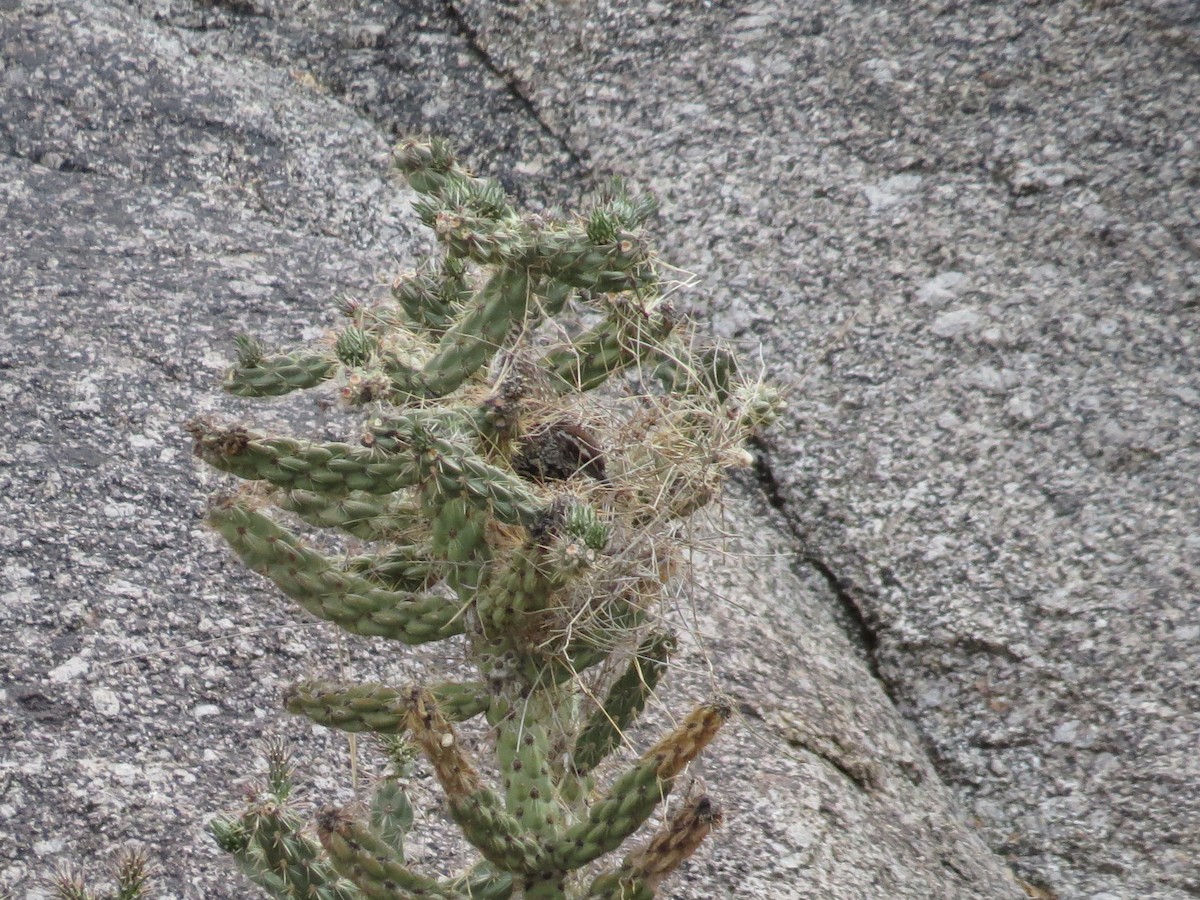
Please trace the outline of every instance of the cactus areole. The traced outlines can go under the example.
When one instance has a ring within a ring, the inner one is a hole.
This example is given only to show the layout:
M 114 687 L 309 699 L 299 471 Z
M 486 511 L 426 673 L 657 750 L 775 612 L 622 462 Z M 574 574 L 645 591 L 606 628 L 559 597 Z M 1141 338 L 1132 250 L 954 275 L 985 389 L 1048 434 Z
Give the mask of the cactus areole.
M 441 245 L 438 257 L 396 280 L 386 303 L 343 302 L 344 328 L 319 346 L 273 355 L 245 336 L 224 387 L 243 397 L 270 397 L 331 384 L 366 416 L 363 432 L 344 443 L 320 443 L 196 419 L 188 424 L 197 457 L 247 483 L 212 502 L 207 520 L 242 560 L 312 614 L 352 633 L 412 645 L 446 640 L 476 671 L 461 681 L 433 671 L 421 685 L 305 680 L 286 689 L 286 709 L 329 728 L 371 733 L 419 749 L 445 795 L 446 808 L 479 861 L 463 873 L 419 872 L 406 861 L 404 843 L 413 812 L 395 778 L 381 781 L 369 811 L 327 810 L 308 826 L 286 802 L 291 782 L 285 751 L 272 749 L 268 783 L 241 813 L 212 822 L 214 836 L 270 896 L 300 898 L 649 898 L 721 820 L 720 808 L 707 795 L 669 803 L 672 783 L 726 722 L 730 708 L 721 702 L 703 703 L 642 754 L 616 762 L 631 745 L 624 732 L 638 718 L 668 664 L 674 641 L 658 610 L 676 572 L 678 525 L 716 496 L 727 469 L 747 465 L 746 437 L 773 421 L 782 403 L 776 391 L 745 375 L 728 349 L 703 343 L 673 311 L 665 271 L 643 231 L 656 203 L 613 182 L 580 217 L 556 220 L 521 213 L 495 181 L 473 176 L 439 140 L 408 140 L 397 149 L 395 164 L 419 196 L 415 209 Z M 327 557 L 292 532 L 292 526 L 341 532 L 348 552 Z M 490 758 L 473 760 L 458 737 L 458 725 L 479 718 L 491 748 Z M 666 803 L 657 832 L 634 835 Z

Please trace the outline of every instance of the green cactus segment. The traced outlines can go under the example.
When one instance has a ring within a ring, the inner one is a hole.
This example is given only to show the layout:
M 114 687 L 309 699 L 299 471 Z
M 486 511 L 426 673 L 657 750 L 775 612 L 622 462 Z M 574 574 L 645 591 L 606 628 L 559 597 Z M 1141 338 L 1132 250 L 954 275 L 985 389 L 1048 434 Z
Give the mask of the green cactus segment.
M 577 738 L 573 758 L 573 767 L 578 774 L 590 772 L 617 747 L 624 732 L 641 713 L 648 698 L 653 692 L 665 669 L 668 656 L 675 646 L 674 637 L 666 633 L 657 633 L 648 638 L 640 647 L 624 673 L 612 684 L 602 705 L 591 717 Z
M 667 796 L 677 775 L 713 738 L 730 715 L 730 707 L 720 703 L 709 703 L 698 708 L 641 758 L 638 764 L 617 779 L 606 797 L 590 809 L 586 820 L 568 829 L 550 848 L 550 854 L 556 868 L 574 870 L 589 864 L 600 856 L 615 849 L 645 822 L 659 802 Z
M 505 269 L 493 275 L 480 291 L 474 303 L 457 323 L 442 336 L 434 355 L 423 367 L 424 382 L 428 391 L 440 396 L 451 392 L 488 362 L 504 342 L 511 327 L 524 321 L 530 297 L 530 280 L 527 271 Z
M 518 874 L 534 874 L 546 868 L 545 852 L 537 841 L 523 833 L 520 823 L 503 809 L 501 801 L 490 790 L 482 789 L 469 795 L 447 801 L 451 816 L 461 829 L 465 838 L 477 849 L 484 858 L 502 870 Z
M 294 391 L 313 387 L 332 377 L 337 369 L 337 358 L 329 353 L 301 351 L 293 353 L 266 356 L 257 340 L 242 334 L 236 338 L 239 359 L 238 364 L 227 373 L 223 386 L 227 392 L 244 397 L 265 397 L 280 396 Z
M 407 139 L 397 147 L 393 157 L 394 166 L 403 173 L 415 191 L 425 194 L 434 194 L 443 189 L 449 177 L 469 177 L 469 173 L 458 164 L 448 142 L 442 139 L 435 138 L 430 140 Z
M 513 215 L 497 217 L 494 212 L 486 208 L 490 198 L 471 186 L 450 185 L 442 198 L 418 201 L 413 207 L 423 223 L 431 227 L 436 237 L 445 244 L 451 258 L 467 259 L 482 266 L 515 269 L 523 268 L 537 256 L 530 228 Z
M 268 766 L 268 772 L 266 782 L 267 793 L 280 802 L 285 802 L 291 794 L 293 770 L 291 753 L 289 747 L 282 739 L 272 738 L 265 742 L 264 753 Z
M 349 367 L 362 367 L 368 365 L 379 349 L 379 338 L 374 334 L 356 325 L 349 325 L 337 337 L 334 350 L 335 354 L 340 362 Z
M 567 896 L 565 884 L 567 877 L 559 872 L 527 879 L 523 891 L 523 900 L 566 900 Z
M 440 336 L 452 323 L 455 309 L 469 300 L 470 289 L 466 276 L 466 268 L 462 261 L 453 257 L 446 257 L 441 264 L 403 275 L 393 282 L 391 288 L 392 296 L 404 312 L 407 324 L 411 325 L 431 336 Z
M 248 851 L 250 865 L 273 877 L 287 891 L 283 896 L 317 898 L 321 900 L 358 900 L 357 892 L 342 881 L 327 860 L 323 858 L 318 845 L 301 832 L 302 824 L 297 817 L 270 799 L 265 799 L 247 809 L 241 820 L 254 845 Z
M 511 874 L 497 871 L 490 863 L 483 860 L 466 873 L 450 882 L 449 887 L 473 900 L 509 900 L 514 892 L 513 879 Z
M 405 837 L 412 826 L 414 819 L 414 810 L 405 789 L 393 779 L 386 779 L 377 786 L 371 801 L 370 811 L 371 828 L 391 849 L 401 862 L 405 859 Z
M 650 253 L 634 230 L 654 209 L 650 200 L 612 202 L 614 195 L 595 209 L 587 226 L 572 224 L 536 225 L 521 218 L 495 180 L 475 178 L 457 162 L 442 142 L 430 141 L 408 141 L 399 148 L 394 161 L 414 189 L 427 196 L 415 205 L 418 216 L 445 242 L 453 256 L 466 257 L 488 266 L 535 265 L 551 279 L 573 287 L 599 291 L 624 291 L 648 284 L 654 277 Z
M 357 491 L 351 492 L 344 496 L 332 496 L 308 490 L 278 490 L 271 494 L 271 501 L 281 509 L 294 513 L 310 525 L 322 528 L 336 528 L 364 540 L 416 543 L 426 529 L 420 509 L 410 498 L 403 496 L 384 496 Z
M 440 566 L 431 558 L 429 549 L 401 544 L 378 556 L 361 556 L 351 558 L 347 564 L 348 570 L 367 578 L 393 591 L 417 592 L 427 590 L 440 580 Z
M 432 519 L 431 544 L 434 553 L 446 559 L 447 581 L 465 602 L 470 600 L 481 583 L 483 566 L 490 555 L 486 540 L 487 519 L 463 497 L 452 497 L 440 503 Z
M 255 846 L 254 837 L 243 820 L 230 817 L 218 817 L 208 823 L 208 828 L 218 846 L 233 857 L 246 876 L 274 897 L 287 898 L 292 896 L 287 882 L 274 873 L 263 868 L 261 851 Z
M 481 403 L 475 412 L 480 450 L 488 462 L 511 464 L 514 439 L 519 436 L 521 429 L 521 408 L 529 389 L 528 379 L 518 369 L 503 376 L 490 394 Z
M 524 834 L 518 821 L 504 810 L 500 799 L 484 785 L 474 767 L 464 754 L 457 735 L 429 692 L 415 689 L 410 696 L 410 731 L 430 762 L 447 798 L 451 815 L 467 839 L 486 860 L 505 872 L 531 874 L 545 870 L 546 854 L 538 842 Z
M 565 526 L 568 534 L 582 539 L 585 545 L 593 551 L 602 551 L 607 545 L 610 538 L 610 528 L 599 520 L 596 510 L 592 507 L 581 503 L 577 503 L 572 505 L 567 514 Z
M 508 269 L 528 269 L 545 280 L 546 312 L 552 314 L 568 299 L 570 290 L 583 289 L 600 293 L 643 290 L 654 284 L 657 278 L 651 257 L 645 245 L 636 235 L 624 234 L 614 241 L 601 244 L 593 243 L 582 228 L 569 224 L 534 229 L 513 220 L 495 221 L 454 211 L 439 211 L 430 206 L 426 220 L 453 254 L 469 258 L 482 265 Z
M 445 683 L 428 685 L 425 689 L 437 705 L 440 712 L 451 722 L 464 722 L 487 711 L 491 700 L 491 696 L 486 685 L 481 682 L 466 682 L 464 683 Z
M 380 734 L 402 734 L 408 729 L 411 710 L 412 687 L 400 689 L 377 683 L 348 684 L 320 681 L 304 681 L 291 686 L 285 694 L 285 704 L 290 713 L 304 715 L 321 725 L 351 732 L 369 731 Z M 485 685 L 478 681 L 459 684 L 450 683 L 428 686 L 426 690 L 447 720 L 460 722 L 467 720 L 486 711 L 490 702 L 490 696 Z
M 446 140 L 435 138 L 430 140 L 416 139 L 405 140 L 397 147 L 393 160 L 395 165 L 404 175 L 414 190 L 431 198 L 441 199 L 448 206 L 470 206 L 482 215 L 495 219 L 515 215 L 502 190 L 495 180 L 475 178 L 468 169 L 459 164 Z
M 654 835 L 645 846 L 629 854 L 617 871 L 597 877 L 589 889 L 588 900 L 622 900 L 653 897 L 655 889 L 686 860 L 692 856 L 706 837 L 723 822 L 723 812 L 707 795 L 701 795 L 686 804 L 674 814 L 668 824 Z
M 369 580 L 334 566 L 323 555 L 302 546 L 297 539 L 270 519 L 236 501 L 213 507 L 207 520 L 225 539 L 248 567 L 266 576 L 309 612 L 355 634 L 384 637 L 412 644 L 437 640 L 463 632 L 458 604 L 445 598 L 424 594 L 390 591 L 378 587 Z
M 665 389 L 671 392 L 693 394 L 711 394 L 720 403 L 725 403 L 729 397 L 739 373 L 736 357 L 726 349 L 717 347 L 703 349 L 694 354 L 684 347 L 676 347 L 663 359 L 655 371 L 655 375 L 662 383 Z
M 560 391 L 589 391 L 601 385 L 612 375 L 652 355 L 674 326 L 675 320 L 669 304 L 638 300 L 624 295 L 617 301 L 613 301 L 608 318 L 577 338 L 571 345 L 551 351 L 543 358 L 542 363 L 555 379 Z
M 476 607 L 484 633 L 498 639 L 514 627 L 520 618 L 528 613 L 544 609 L 549 599 L 552 583 L 549 573 L 542 565 L 541 556 L 536 547 L 523 547 L 512 553 L 504 567 L 492 580 L 487 589 L 477 598 Z
M 525 545 L 511 553 L 503 569 L 497 572 L 477 599 L 477 614 L 485 633 L 498 637 L 514 627 L 520 628 L 527 617 L 545 611 L 550 605 L 556 591 L 584 573 L 592 564 L 596 550 L 603 549 L 609 538 L 608 528 L 600 522 L 594 509 L 584 504 L 572 503 L 564 509 L 564 504 L 557 500 L 531 529 L 532 537 Z
M 766 428 L 775 421 L 786 406 L 781 393 L 772 386 L 763 384 L 752 384 L 743 386 L 736 391 L 733 398 L 735 407 L 739 412 L 738 423 L 742 430 L 748 433 Z
M 220 428 L 202 420 L 193 420 L 187 427 L 194 440 L 194 454 L 213 466 L 247 480 L 262 480 L 286 489 L 312 491 L 334 496 L 344 496 L 354 491 L 376 494 L 390 493 L 417 483 L 417 469 L 410 457 L 383 454 L 341 443 L 320 444 L 279 437 L 263 437 L 240 427 Z
M 634 197 L 623 177 L 615 176 L 610 179 L 597 190 L 589 219 L 589 229 L 594 228 L 599 216 L 613 223 L 611 227 L 625 229 L 641 228 L 658 211 L 660 204 L 657 196 L 649 193 Z M 598 235 L 595 240 L 603 240 Z
M 586 896 L 586 900 L 652 900 L 656 892 L 636 877 L 623 873 L 608 873 L 595 880 Z
M 453 405 L 449 406 L 407 409 L 400 415 L 373 417 L 369 422 L 363 442 L 373 448 L 392 454 L 414 453 L 414 441 L 418 443 L 428 435 L 433 434 L 452 439 L 464 448 L 469 448 L 477 435 L 481 414 L 472 406 Z
M 284 696 L 285 705 L 289 712 L 304 715 L 321 725 L 349 732 L 369 731 L 380 734 L 401 734 L 407 730 L 409 712 L 406 692 L 378 684 L 343 685 L 324 682 L 303 682 L 290 687 Z
M 506 807 L 524 830 L 539 838 L 550 838 L 557 833 L 562 817 L 556 803 L 556 792 L 549 765 L 550 738 L 547 723 L 551 720 L 552 708 L 540 694 L 534 694 L 516 704 L 499 726 L 496 741 L 497 760 L 505 790 Z
M 413 428 L 406 436 L 411 451 L 420 462 L 422 475 L 434 479 L 436 491 L 430 497 L 462 497 L 473 507 L 488 513 L 495 519 L 506 524 L 531 524 L 539 518 L 545 505 L 523 479 L 485 461 L 473 452 L 422 428 Z
M 638 766 L 628 771 L 613 784 L 609 795 L 590 809 L 586 820 L 570 828 L 550 846 L 551 858 L 555 867 L 564 870 L 574 870 L 584 867 L 602 855 L 615 849 L 642 825 L 669 790 L 670 784 L 659 779 L 656 765 L 652 762 L 641 761 Z
M 433 142 L 424 143 L 409 142 L 397 152 L 396 163 L 413 188 L 426 196 L 414 203 L 414 211 L 447 247 L 451 259 L 468 258 L 480 263 L 501 266 L 516 262 L 530 252 L 529 228 L 510 202 L 501 185 L 496 180 L 476 178 Z
M 466 900 L 465 896 L 446 888 L 437 881 L 410 871 L 387 843 L 340 811 L 327 811 L 318 818 L 318 834 L 331 862 L 341 876 L 355 885 L 366 897 L 381 900 L 413 900 L 426 897 L 435 900 Z
M 516 757 L 521 764 L 519 770 L 514 768 L 508 793 L 509 809 L 527 831 L 541 838 L 548 839 L 556 835 L 562 820 L 562 815 L 556 804 L 555 786 L 549 765 L 550 741 L 548 724 L 552 719 L 552 710 L 525 719 L 523 725 L 517 727 L 516 742 L 518 747 Z
M 474 508 L 465 497 L 451 497 L 438 505 L 433 518 L 431 533 L 433 552 L 448 559 L 452 563 L 465 563 L 487 554 L 487 542 L 485 532 L 486 518 L 472 515 Z M 444 495 L 438 490 L 435 495 L 440 498 Z
M 464 836 L 486 860 L 504 871 L 519 874 L 531 874 L 542 870 L 546 863 L 544 851 L 538 842 L 523 833 L 519 822 L 505 811 L 496 795 L 487 789 L 479 789 L 469 795 L 449 800 L 449 809 L 452 817 L 462 830 Z
M 379 377 L 371 378 L 350 386 L 342 392 L 352 402 L 360 405 L 377 401 L 384 401 L 399 405 L 420 401 L 431 396 L 423 372 L 408 359 L 394 353 L 383 353 L 379 359 L 380 369 Z
M 544 229 L 536 233 L 533 257 L 539 269 L 549 277 L 571 287 L 601 293 L 612 293 L 645 289 L 656 283 L 657 277 L 651 253 L 643 240 L 637 234 L 624 232 L 614 234 L 611 240 L 600 243 L 591 241 L 586 229 L 576 225 Z
M 550 280 L 543 280 L 538 286 L 537 292 L 539 296 L 538 320 L 547 317 L 553 317 L 559 314 L 575 294 L 575 288 L 560 281 Z

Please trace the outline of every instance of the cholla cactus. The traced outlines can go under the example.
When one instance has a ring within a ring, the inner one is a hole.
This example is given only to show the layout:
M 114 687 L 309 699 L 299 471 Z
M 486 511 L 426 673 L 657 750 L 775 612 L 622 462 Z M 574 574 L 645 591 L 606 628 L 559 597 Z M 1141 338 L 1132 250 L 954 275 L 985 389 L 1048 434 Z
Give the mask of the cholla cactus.
M 141 851 L 126 851 L 114 866 L 115 887 L 107 892 L 98 892 L 89 887 L 80 871 L 72 867 L 61 868 L 53 878 L 53 894 L 56 900 L 139 900 L 148 896 L 150 879 L 150 868 L 147 855 Z M 0 900 L 6 900 L 7 895 L 0 892 Z
M 599 195 L 587 215 L 564 222 L 522 215 L 496 182 L 471 176 L 440 141 L 408 141 L 398 149 L 395 162 L 421 197 L 415 209 L 445 248 L 441 258 L 393 283 L 391 304 L 342 304 L 349 324 L 323 347 L 273 356 L 245 337 L 225 387 L 241 396 L 273 396 L 334 381 L 346 402 L 366 409 L 366 425 L 359 443 L 317 443 L 199 421 L 188 424 L 200 459 L 253 484 L 213 503 L 208 520 L 248 566 L 269 578 L 308 612 L 353 633 L 411 644 L 456 641 L 476 671 L 468 681 L 430 679 L 421 685 L 304 681 L 286 691 L 286 708 L 330 728 L 404 738 L 419 747 L 445 793 L 449 813 L 482 860 L 459 876 L 417 873 L 405 862 L 404 837 L 412 812 L 396 779 L 384 779 L 367 816 L 332 809 L 318 816 L 315 841 L 286 800 L 291 785 L 285 753 L 272 749 L 269 784 L 239 817 L 215 821 L 213 831 L 255 881 L 277 897 L 648 898 L 721 820 L 716 804 L 703 795 L 672 811 L 661 830 L 606 870 L 602 857 L 624 845 L 666 799 L 678 775 L 714 737 L 731 712 L 720 700 L 704 704 L 600 787 L 596 772 L 646 705 L 675 643 L 656 612 L 676 568 L 676 526 L 716 495 L 726 468 L 746 464 L 745 437 L 774 419 L 780 405 L 777 393 L 742 375 L 725 349 L 698 350 L 665 295 L 660 266 L 642 231 L 655 203 L 630 196 L 618 182 Z M 315 551 L 264 510 L 269 506 L 373 549 L 337 559 Z M 485 718 L 495 755 L 485 763 L 498 776 L 492 785 L 463 748 L 456 724 Z M 558 320 L 568 308 L 586 323 L 573 334 Z

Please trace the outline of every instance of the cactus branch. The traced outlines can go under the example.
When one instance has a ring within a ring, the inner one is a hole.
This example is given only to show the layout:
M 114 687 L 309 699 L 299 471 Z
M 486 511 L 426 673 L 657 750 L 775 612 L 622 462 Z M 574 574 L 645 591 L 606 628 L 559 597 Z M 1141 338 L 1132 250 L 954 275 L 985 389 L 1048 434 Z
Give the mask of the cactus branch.
M 334 496 L 345 496 L 354 490 L 374 494 L 386 494 L 417 483 L 417 467 L 408 455 L 384 455 L 341 443 L 319 444 L 285 438 L 266 438 L 239 427 L 221 428 L 198 418 L 187 425 L 193 437 L 195 454 L 214 467 L 248 480 L 262 480 L 283 488 L 322 492 Z
M 425 366 L 423 372 L 427 390 L 439 396 L 450 392 L 487 363 L 501 346 L 510 328 L 523 321 L 530 298 L 530 284 L 528 272 L 503 269 L 492 277 L 484 287 L 474 305 L 442 336 L 434 356 Z
M 573 758 L 575 773 L 582 774 L 589 772 L 616 747 L 623 733 L 642 711 L 646 701 L 653 692 L 665 668 L 667 657 L 676 644 L 671 634 L 660 632 L 652 635 L 641 645 L 625 671 L 611 686 L 601 707 L 595 711 L 577 738 Z
M 356 900 L 349 885 L 344 884 L 321 853 L 318 845 L 300 831 L 300 824 L 295 817 L 272 799 L 266 797 L 243 814 L 243 822 L 256 851 L 252 865 L 271 875 L 286 888 L 288 896 L 321 898 L 319 900 Z
M 414 689 L 410 696 L 409 728 L 430 762 L 447 798 L 452 816 L 467 838 L 488 861 L 506 871 L 532 874 L 546 869 L 546 855 L 539 843 L 524 835 L 519 822 L 505 811 L 499 798 L 484 785 L 478 773 L 463 751 L 456 733 L 439 709 L 432 695 L 425 690 Z
M 237 340 L 239 351 L 239 363 L 227 373 L 223 386 L 227 392 L 244 397 L 271 397 L 313 387 L 332 377 L 337 368 L 337 359 L 328 353 L 298 352 L 265 356 L 256 340 L 240 335 Z
M 437 880 L 412 872 L 388 845 L 341 810 L 327 810 L 318 819 L 318 837 L 334 867 L 341 876 L 355 885 L 366 897 L 381 900 L 465 900 L 465 895 L 441 885 Z
M 338 568 L 322 555 L 301 545 L 297 539 L 267 517 L 236 501 L 230 501 L 213 507 L 207 520 L 225 539 L 251 569 L 265 575 L 309 612 L 355 634 L 386 637 L 413 645 L 461 633 L 463 628 L 457 604 L 445 598 L 432 595 L 386 590 L 355 574 Z
M 350 732 L 369 731 L 378 734 L 403 734 L 409 726 L 412 688 L 396 689 L 380 684 L 342 684 L 319 681 L 305 681 L 292 686 L 285 692 L 284 701 L 289 712 L 304 715 L 321 725 Z M 433 685 L 426 688 L 448 720 L 462 722 L 486 711 L 490 699 L 485 686 L 479 683 Z
M 628 900 L 632 898 L 651 897 L 662 881 L 693 855 L 704 839 L 722 823 L 723 811 L 706 795 L 701 795 L 686 804 L 674 814 L 666 826 L 657 832 L 646 845 L 627 855 L 621 867 L 615 871 L 599 876 L 591 885 L 587 900 Z
M 551 776 L 549 756 L 550 750 L 549 717 L 547 698 L 539 692 L 516 703 L 498 726 L 496 749 L 507 808 L 525 831 L 539 838 L 552 838 L 560 825 L 563 816 L 557 806 L 555 786 Z
M 708 703 L 699 707 L 645 754 L 638 763 L 614 782 L 606 798 L 590 809 L 586 820 L 571 828 L 551 848 L 552 859 L 562 869 L 578 869 L 617 847 L 642 824 L 670 791 L 674 778 L 712 739 L 730 715 L 730 708 L 722 703 Z
M 363 540 L 401 542 L 407 544 L 416 544 L 424 533 L 419 507 L 407 497 L 395 495 L 379 495 L 356 491 L 343 496 L 331 496 L 309 490 L 281 490 L 270 493 L 270 500 L 280 508 L 293 513 L 309 524 L 321 528 L 337 528 Z

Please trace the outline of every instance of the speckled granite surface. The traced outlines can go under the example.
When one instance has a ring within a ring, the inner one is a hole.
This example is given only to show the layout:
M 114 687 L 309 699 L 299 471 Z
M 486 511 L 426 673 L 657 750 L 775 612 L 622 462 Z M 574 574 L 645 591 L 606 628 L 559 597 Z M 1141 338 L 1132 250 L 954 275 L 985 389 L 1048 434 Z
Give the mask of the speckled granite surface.
M 198 523 L 212 480 L 191 463 L 180 422 L 204 410 L 329 436 L 348 433 L 341 415 L 311 402 L 249 407 L 216 392 L 234 334 L 249 329 L 282 346 L 321 335 L 338 294 L 370 296 L 423 246 L 404 193 L 386 180 L 388 143 L 407 130 L 446 132 L 532 206 L 566 204 L 600 174 L 619 173 L 664 195 L 663 253 L 699 277 L 687 301 L 720 332 L 765 343 L 764 363 L 793 389 L 790 419 L 764 444 L 760 478 L 737 488 L 717 526 L 749 537 L 706 540 L 685 620 L 695 632 L 667 702 L 721 688 L 737 698 L 743 716 L 696 778 L 730 808 L 730 824 L 667 892 L 674 897 L 1020 897 L 1005 865 L 1058 898 L 1193 897 L 1198 881 L 1197 655 L 1196 329 L 1198 278 L 1197 23 L 1189 4 L 645 3 L 214 4 L 0 3 L 0 738 L 0 884 L 20 896 L 45 896 L 33 878 L 62 858 L 97 862 L 122 842 L 140 842 L 161 859 L 163 897 L 245 896 L 201 824 L 238 794 L 262 734 L 289 733 L 312 764 L 313 804 L 352 797 L 346 743 L 276 712 L 282 683 L 339 668 L 404 680 L 417 663 L 366 641 L 335 641 L 234 565 Z M 426 813 L 425 865 L 453 866 L 459 849 L 434 804 Z

